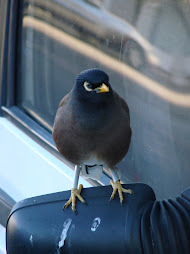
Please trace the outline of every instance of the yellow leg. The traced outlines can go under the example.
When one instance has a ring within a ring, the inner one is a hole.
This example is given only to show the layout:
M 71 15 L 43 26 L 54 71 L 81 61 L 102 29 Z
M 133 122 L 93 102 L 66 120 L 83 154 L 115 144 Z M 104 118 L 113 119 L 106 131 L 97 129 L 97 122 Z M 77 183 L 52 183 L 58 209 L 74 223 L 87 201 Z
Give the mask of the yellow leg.
M 123 201 L 123 192 L 126 193 L 130 194 L 134 194 L 134 192 L 132 190 L 123 188 L 120 182 L 120 180 L 119 180 L 114 183 L 112 179 L 110 182 L 110 183 L 112 186 L 113 190 L 112 194 L 110 198 L 110 201 L 113 199 L 117 191 L 118 191 L 121 205 L 122 205 Z
M 70 199 L 66 202 L 63 209 L 67 208 L 70 204 L 72 204 L 72 208 L 73 212 L 76 212 L 76 197 L 83 203 L 85 203 L 85 201 L 81 196 L 80 194 L 83 187 L 83 186 L 84 185 L 80 184 L 78 189 L 72 188 L 71 191 L 71 195 Z

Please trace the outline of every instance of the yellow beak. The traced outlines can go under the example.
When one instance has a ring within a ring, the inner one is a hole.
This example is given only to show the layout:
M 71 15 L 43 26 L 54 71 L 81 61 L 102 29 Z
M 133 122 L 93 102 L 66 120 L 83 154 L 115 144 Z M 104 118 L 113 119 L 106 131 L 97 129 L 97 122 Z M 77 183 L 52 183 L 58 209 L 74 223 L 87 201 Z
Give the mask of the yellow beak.
M 103 82 L 101 86 L 96 88 L 95 90 L 98 94 L 99 93 L 109 92 L 109 88 L 110 87 L 106 86 Z

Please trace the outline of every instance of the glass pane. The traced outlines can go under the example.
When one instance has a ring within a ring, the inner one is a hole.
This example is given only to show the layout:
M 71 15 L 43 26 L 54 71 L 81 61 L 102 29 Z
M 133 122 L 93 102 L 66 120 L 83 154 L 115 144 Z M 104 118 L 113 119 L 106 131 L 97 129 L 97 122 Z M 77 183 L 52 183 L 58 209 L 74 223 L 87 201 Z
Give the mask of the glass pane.
M 155 1 L 139 0 L 68 0 L 25 0 L 23 15 L 21 63 L 18 67 L 21 74 L 18 80 L 18 105 L 48 129 L 51 130 L 56 110 L 62 97 L 68 93 L 75 82 L 75 78 L 82 70 L 95 67 L 102 69 L 109 74 L 112 87 L 127 101 L 130 110 L 132 131 L 133 132 L 131 145 L 128 153 L 122 162 L 118 164 L 124 182 L 144 182 L 153 187 L 159 199 L 177 196 L 183 190 L 190 185 L 190 158 L 189 154 L 190 148 L 190 84 L 190 9 L 188 1 L 176 0 Z

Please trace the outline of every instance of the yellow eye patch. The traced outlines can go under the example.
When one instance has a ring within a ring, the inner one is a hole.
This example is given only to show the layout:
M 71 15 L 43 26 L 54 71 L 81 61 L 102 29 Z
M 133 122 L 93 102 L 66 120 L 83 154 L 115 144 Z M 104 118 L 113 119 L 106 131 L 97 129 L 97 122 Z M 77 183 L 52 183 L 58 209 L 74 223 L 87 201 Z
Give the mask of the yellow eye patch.
M 85 81 L 83 86 L 84 86 L 85 89 L 90 92 L 90 91 L 94 90 L 92 88 L 92 86 L 89 82 Z

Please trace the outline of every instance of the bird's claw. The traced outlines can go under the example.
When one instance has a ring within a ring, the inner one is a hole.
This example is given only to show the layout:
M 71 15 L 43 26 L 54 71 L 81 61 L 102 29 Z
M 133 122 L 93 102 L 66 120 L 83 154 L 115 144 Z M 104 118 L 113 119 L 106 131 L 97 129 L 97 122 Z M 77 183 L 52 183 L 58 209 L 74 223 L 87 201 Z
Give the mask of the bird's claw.
M 113 190 L 112 194 L 110 198 L 110 201 L 114 198 L 117 191 L 118 190 L 120 200 L 121 206 L 123 202 L 123 192 L 126 193 L 130 194 L 134 194 L 134 193 L 131 189 L 127 189 L 123 188 L 120 182 L 120 180 L 119 180 L 114 183 L 112 179 L 110 182 L 110 183 L 112 186 Z
M 66 202 L 63 208 L 63 209 L 67 208 L 72 202 L 72 208 L 73 212 L 77 213 L 76 212 L 76 197 L 83 203 L 85 203 L 85 201 L 80 194 L 83 187 L 83 186 L 84 185 L 80 184 L 78 189 L 71 189 L 71 195 L 70 199 Z

